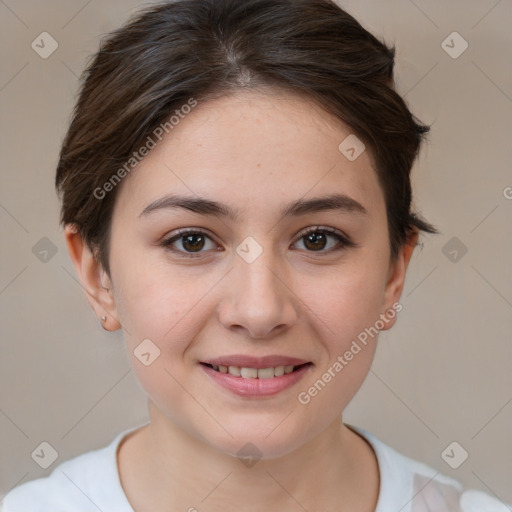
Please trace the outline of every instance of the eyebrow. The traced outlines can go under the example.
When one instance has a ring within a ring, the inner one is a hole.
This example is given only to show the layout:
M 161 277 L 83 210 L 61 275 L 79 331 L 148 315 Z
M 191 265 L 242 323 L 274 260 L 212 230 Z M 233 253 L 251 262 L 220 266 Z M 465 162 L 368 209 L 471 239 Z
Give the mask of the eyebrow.
M 153 202 L 144 208 L 139 217 L 143 217 L 153 212 L 160 210 L 182 208 L 203 215 L 208 215 L 228 218 L 233 221 L 237 221 L 240 212 L 223 203 L 196 196 L 195 197 L 182 195 L 171 194 L 161 198 Z M 331 194 L 331 195 L 304 200 L 300 199 L 292 202 L 281 209 L 281 219 L 288 216 L 297 216 L 324 211 L 338 211 L 344 213 L 352 213 L 366 215 L 367 211 L 365 207 L 354 199 L 344 194 Z

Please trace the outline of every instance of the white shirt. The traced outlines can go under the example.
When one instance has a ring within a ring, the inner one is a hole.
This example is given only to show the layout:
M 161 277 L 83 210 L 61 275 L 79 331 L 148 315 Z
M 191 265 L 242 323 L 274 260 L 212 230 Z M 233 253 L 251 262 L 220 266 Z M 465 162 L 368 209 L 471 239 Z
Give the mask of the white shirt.
M 24 483 L 7 493 L 0 505 L 0 512 L 134 512 L 129 503 L 120 482 L 116 455 L 118 447 L 125 436 L 140 427 L 135 427 L 119 433 L 108 446 L 88 452 L 63 462 L 54 469 L 50 475 Z M 402 455 L 363 429 L 350 426 L 370 443 L 376 455 L 380 472 L 380 485 L 378 502 L 375 512 L 510 512 L 512 508 L 483 492 L 468 490 L 464 491 L 461 484 L 449 477 L 442 475 L 431 467 Z

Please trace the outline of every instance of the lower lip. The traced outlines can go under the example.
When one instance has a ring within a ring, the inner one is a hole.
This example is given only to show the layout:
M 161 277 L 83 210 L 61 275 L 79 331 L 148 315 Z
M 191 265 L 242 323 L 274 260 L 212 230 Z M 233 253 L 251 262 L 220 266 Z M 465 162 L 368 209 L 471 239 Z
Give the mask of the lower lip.
M 309 371 L 312 364 L 307 364 L 288 374 L 268 379 L 246 378 L 238 377 L 227 373 L 225 374 L 215 370 L 203 364 L 200 364 L 205 373 L 217 383 L 224 388 L 229 390 L 238 395 L 250 398 L 256 398 L 272 396 L 277 394 L 284 390 L 289 388 L 295 384 Z

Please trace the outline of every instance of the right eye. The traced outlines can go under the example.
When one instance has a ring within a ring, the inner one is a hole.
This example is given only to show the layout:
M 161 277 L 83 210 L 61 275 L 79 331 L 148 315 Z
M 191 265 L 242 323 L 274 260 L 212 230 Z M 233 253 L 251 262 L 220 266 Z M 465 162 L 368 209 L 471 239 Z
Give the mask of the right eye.
M 195 229 L 181 229 L 170 237 L 163 241 L 161 245 L 184 257 L 197 257 L 204 253 L 203 249 L 207 244 L 208 240 L 214 246 L 209 249 L 212 250 L 219 250 L 208 234 L 203 231 Z M 176 244 L 181 245 L 182 249 L 176 248 Z

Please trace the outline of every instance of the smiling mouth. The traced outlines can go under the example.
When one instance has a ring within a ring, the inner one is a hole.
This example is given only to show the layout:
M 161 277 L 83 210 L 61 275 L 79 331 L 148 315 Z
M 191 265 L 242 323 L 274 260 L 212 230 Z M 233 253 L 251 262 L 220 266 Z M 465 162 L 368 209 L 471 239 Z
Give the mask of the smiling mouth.
M 280 377 L 294 372 L 304 367 L 313 364 L 309 362 L 299 365 L 292 365 L 262 368 L 253 368 L 233 366 L 214 365 L 206 363 L 200 363 L 220 373 L 227 374 L 244 379 L 270 379 L 276 377 Z

